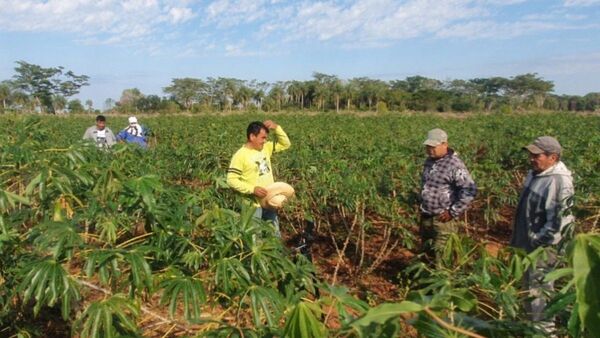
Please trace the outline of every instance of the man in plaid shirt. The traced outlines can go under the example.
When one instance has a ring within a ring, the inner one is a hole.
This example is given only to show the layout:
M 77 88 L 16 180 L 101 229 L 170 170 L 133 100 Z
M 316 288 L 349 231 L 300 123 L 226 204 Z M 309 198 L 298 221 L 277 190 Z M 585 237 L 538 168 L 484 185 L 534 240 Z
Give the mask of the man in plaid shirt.
M 421 187 L 421 203 L 420 207 L 421 213 L 420 234 L 422 242 L 422 249 L 429 258 L 435 257 L 435 253 L 443 248 L 449 234 L 457 231 L 459 223 L 458 217 L 464 212 L 475 197 L 477 188 L 467 168 L 454 150 L 448 147 L 447 136 L 446 132 L 440 129 L 433 129 L 428 132 L 427 139 L 424 143 L 428 156 L 423 168 Z

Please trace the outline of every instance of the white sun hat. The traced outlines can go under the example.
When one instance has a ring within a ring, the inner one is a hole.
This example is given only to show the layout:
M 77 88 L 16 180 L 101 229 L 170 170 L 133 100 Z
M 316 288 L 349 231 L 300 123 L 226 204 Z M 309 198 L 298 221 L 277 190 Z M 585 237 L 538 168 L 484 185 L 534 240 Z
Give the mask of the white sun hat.
M 264 198 L 260 199 L 260 203 L 263 208 L 273 208 L 277 209 L 282 207 L 287 200 L 289 198 L 293 197 L 295 192 L 292 186 L 284 182 L 276 182 L 264 188 L 269 192 Z

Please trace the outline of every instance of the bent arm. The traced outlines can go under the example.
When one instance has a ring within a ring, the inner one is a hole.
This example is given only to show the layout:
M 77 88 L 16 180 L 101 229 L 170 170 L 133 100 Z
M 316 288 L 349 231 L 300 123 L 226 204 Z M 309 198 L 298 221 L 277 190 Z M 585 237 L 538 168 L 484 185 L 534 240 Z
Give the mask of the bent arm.
M 94 131 L 90 128 L 86 129 L 86 130 L 83 136 L 84 141 L 86 139 L 94 139 L 93 132 Z
M 461 166 L 455 170 L 454 175 L 454 185 L 458 190 L 457 199 L 453 205 L 451 206 L 449 211 L 453 218 L 456 218 L 466 210 L 475 197 L 477 192 L 477 187 L 468 170 L 463 166 Z
M 547 198 L 545 205 L 546 219 L 546 223 L 538 232 L 533 234 L 532 243 L 534 247 L 556 244 L 561 240 L 561 232 L 567 225 L 573 221 L 573 217 L 570 214 L 570 209 L 572 205 L 572 198 L 574 190 L 571 182 L 565 182 L 560 178 L 553 182 L 549 187 Z
M 292 145 L 288 136 L 282 128 L 281 126 L 277 126 L 274 130 L 275 137 L 276 139 L 274 143 L 273 152 L 278 152 L 286 150 Z

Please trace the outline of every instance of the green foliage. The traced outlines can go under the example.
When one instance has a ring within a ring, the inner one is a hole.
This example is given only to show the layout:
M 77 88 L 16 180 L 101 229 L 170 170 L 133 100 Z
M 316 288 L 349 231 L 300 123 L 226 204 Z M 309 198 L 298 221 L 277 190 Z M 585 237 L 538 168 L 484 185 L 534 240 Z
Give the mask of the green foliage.
M 104 300 L 90 303 L 81 316 L 75 323 L 74 328 L 81 329 L 72 333 L 79 332 L 82 338 L 107 338 L 124 336 L 137 336 L 138 331 L 135 319 L 140 313 L 139 305 L 121 295 L 116 295 Z
M 87 276 L 91 278 L 96 270 L 102 284 L 110 286 L 113 291 L 120 289 L 120 284 L 126 279 L 131 297 L 138 291 L 148 290 L 152 288 L 153 284 L 153 277 L 151 269 L 144 256 L 144 251 L 142 247 L 141 249 L 126 250 L 122 249 L 99 249 L 93 250 L 87 254 L 87 260 L 84 268 Z
M 162 91 L 168 96 L 145 95 L 137 88 L 124 89 L 115 107 L 121 113 L 153 113 L 174 114 L 182 110 L 194 113 L 237 110 L 246 112 L 295 111 L 309 109 L 316 111 L 376 111 L 383 114 L 389 110 L 402 112 L 407 108 L 420 111 L 459 112 L 491 111 L 510 112 L 516 109 L 546 109 L 562 111 L 594 111 L 600 107 L 599 93 L 590 93 L 584 96 L 552 95 L 554 84 L 533 73 L 520 74 L 509 78 L 497 77 L 442 81 L 421 76 L 411 76 L 401 80 L 384 81 L 365 77 L 346 79 L 333 75 L 315 72 L 312 79 L 305 81 L 279 81 L 272 83 L 221 77 L 201 79 L 197 78 L 174 78 Z M 64 99 L 79 92 L 81 87 L 87 85 L 89 78 L 84 75 L 76 75 L 70 71 L 64 72 L 62 67 L 46 68 L 18 60 L 13 80 L 0 83 L 0 110 L 32 111 L 41 103 L 49 111 L 61 112 L 66 103 Z M 72 100 L 66 105 L 69 111 L 75 113 L 86 111 L 79 100 Z M 106 110 L 114 109 L 114 99 L 107 99 Z M 86 101 L 90 113 L 92 105 Z
M 369 308 L 369 303 L 381 301 L 368 296 L 358 299 L 346 287 L 326 285 L 309 260 L 288 249 L 296 244 L 279 239 L 271 225 L 252 218 L 253 208 L 244 208 L 225 183 L 225 173 L 231 154 L 243 144 L 246 122 L 266 118 L 261 115 L 203 116 L 143 120 L 154 130 L 157 143 L 145 153 L 120 144 L 105 152 L 80 142 L 81 134 L 94 121 L 76 117 L 58 119 L 4 115 L 0 119 L 0 323 L 2 336 L 41 332 L 40 323 L 60 302 L 65 324 L 83 335 L 94 336 L 147 334 L 137 322 L 140 304 L 154 307 L 183 325 L 200 325 L 205 336 L 400 336 L 410 326 L 421 335 L 460 335 L 432 317 L 432 313 L 446 323 L 487 336 L 528 336 L 536 333 L 522 308 L 527 296 L 521 289 L 521 277 L 543 252 L 526 253 L 505 249 L 491 256 L 483 244 L 461 235 L 452 236 L 434 267 L 415 262 L 400 272 L 398 302 Z M 285 239 L 303 232 L 304 215 L 310 214 L 316 225 L 319 251 L 313 252 L 324 272 L 331 259 L 315 254 L 342 255 L 339 274 L 359 280 L 384 266 L 395 266 L 390 254 L 412 248 L 417 221 L 419 178 L 424 155 L 421 144 L 427 130 L 441 125 L 452 135 L 452 145 L 462 156 L 478 184 L 479 194 L 467 216 L 471 228 L 491 236 L 510 225 L 509 212 L 515 205 L 527 161 L 519 148 L 540 134 L 557 135 L 566 150 L 563 159 L 576 174 L 577 198 L 574 211 L 584 230 L 593 225 L 600 188 L 595 148 L 600 139 L 595 131 L 597 116 L 545 115 L 514 115 L 468 116 L 458 121 L 429 115 L 356 117 L 345 115 L 298 116 L 284 113 L 276 118 L 292 138 L 293 150 L 276 155 L 275 177 L 294 186 L 297 195 L 279 214 Z M 548 280 L 554 280 L 558 290 L 547 310 L 547 317 L 558 316 L 561 334 L 584 336 L 596 331 L 598 307 L 594 284 L 598 263 L 596 236 L 586 235 L 564 245 L 570 249 Z M 326 109 L 339 93 L 342 108 L 345 103 L 336 78 L 322 73 L 305 88 L 297 82 L 293 101 Z M 384 99 L 381 82 L 359 79 L 352 83 L 370 94 L 359 99 L 353 91 L 351 103 L 368 110 Z M 438 83 L 416 78 L 397 85 L 396 90 L 419 92 L 440 90 Z M 236 110 L 236 99 L 229 102 L 227 92 L 240 83 L 214 79 L 222 92 L 216 107 Z M 287 104 L 278 90 L 266 94 L 274 106 Z M 90 303 L 98 297 L 97 284 L 116 296 Z M 109 117 L 108 126 L 126 125 L 125 117 Z M 410 105 L 409 96 L 395 95 L 395 105 Z M 493 110 L 502 101 L 489 95 Z M 73 308 L 86 309 L 76 321 Z M 216 311 L 222 317 L 205 318 Z
M 5 212 L 10 210 L 8 209 L 14 208 L 18 202 L 19 203 L 29 205 L 29 200 L 25 197 L 4 190 L 0 190 L 0 211 Z
M 54 112 L 53 98 L 58 97 L 61 101 L 66 102 L 65 97 L 69 97 L 78 93 L 80 88 L 89 84 L 89 77 L 85 75 L 77 75 L 70 71 L 63 72 L 64 67 L 55 67 L 47 68 L 43 67 L 23 61 L 17 61 L 18 66 L 15 69 L 14 81 L 12 82 L 15 87 L 37 99 L 49 112 Z
M 376 111 L 379 113 L 385 113 L 389 112 L 387 104 L 384 102 L 378 102 L 376 106 Z
M 64 258 L 69 259 L 72 259 L 74 250 L 79 249 L 83 244 L 83 240 L 73 224 L 62 222 L 48 222 L 39 225 L 34 230 L 35 234 L 31 237 L 35 237 L 34 244 L 41 250 L 50 252 L 55 260 L 60 260 Z
M 397 324 L 399 316 L 406 313 L 416 313 L 423 310 L 423 306 L 409 301 L 404 301 L 400 303 L 385 303 L 383 304 L 368 310 L 366 314 L 349 324 L 360 337 L 374 337 L 375 331 L 381 328 L 382 332 L 377 332 L 377 336 L 382 337 L 385 331 L 385 337 L 395 337 L 400 334 Z
M 184 316 L 186 320 L 196 320 L 200 318 L 201 311 L 201 307 L 206 301 L 206 293 L 201 280 L 196 278 L 183 276 L 179 274 L 169 277 L 161 282 L 160 288 L 162 288 L 163 292 L 160 303 L 163 305 L 169 304 L 169 313 L 171 317 L 175 316 L 179 302 L 183 302 Z
M 589 333 L 596 332 L 600 332 L 600 291 L 595 283 L 600 279 L 600 237 L 596 234 L 586 234 L 584 235 L 578 235 L 575 240 L 575 245 L 573 259 L 573 272 L 576 289 L 577 305 L 577 310 L 581 324 L 581 328 Z
M 321 311 L 314 303 L 304 301 L 297 304 L 293 309 L 288 318 L 284 329 L 283 336 L 294 338 L 314 338 L 326 336 L 326 330 L 325 328 L 318 318 L 320 317 Z
M 42 259 L 31 262 L 23 267 L 23 279 L 19 287 L 20 292 L 23 294 L 23 301 L 26 305 L 30 299 L 35 301 L 34 311 L 34 315 L 38 314 L 44 305 L 52 307 L 58 302 L 61 302 L 62 316 L 65 320 L 68 318 L 72 307 L 72 303 L 80 299 L 80 295 L 77 284 L 60 263 L 53 259 Z

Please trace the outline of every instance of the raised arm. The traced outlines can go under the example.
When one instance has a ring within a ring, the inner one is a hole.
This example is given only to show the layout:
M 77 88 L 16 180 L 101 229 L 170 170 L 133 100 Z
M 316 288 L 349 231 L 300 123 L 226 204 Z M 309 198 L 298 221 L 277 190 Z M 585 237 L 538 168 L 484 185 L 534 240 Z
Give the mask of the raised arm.
M 288 136 L 282 128 L 281 126 L 270 120 L 266 120 L 264 123 L 266 127 L 273 131 L 275 136 L 275 141 L 271 144 L 274 144 L 271 146 L 272 152 L 278 152 L 283 151 L 291 147 L 291 143 Z

